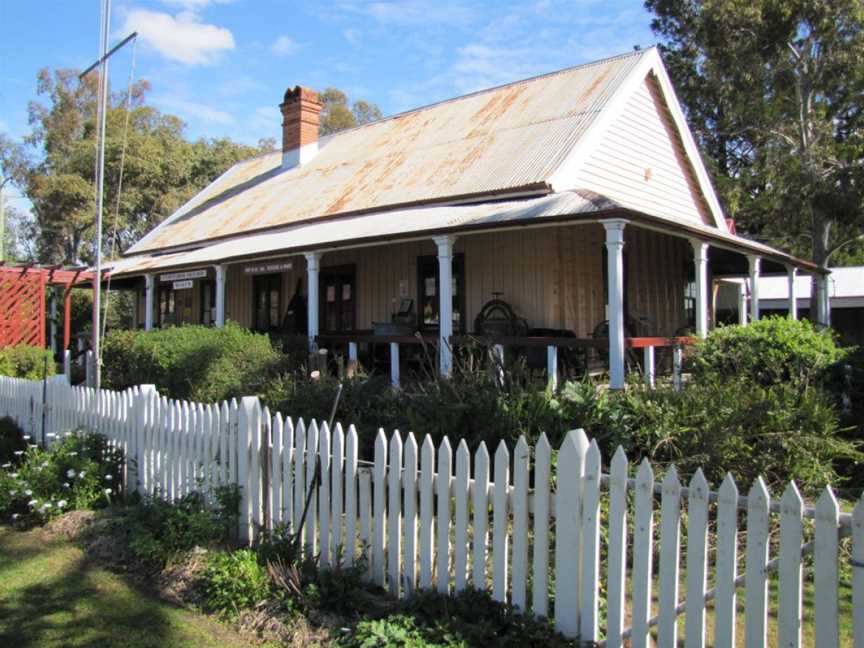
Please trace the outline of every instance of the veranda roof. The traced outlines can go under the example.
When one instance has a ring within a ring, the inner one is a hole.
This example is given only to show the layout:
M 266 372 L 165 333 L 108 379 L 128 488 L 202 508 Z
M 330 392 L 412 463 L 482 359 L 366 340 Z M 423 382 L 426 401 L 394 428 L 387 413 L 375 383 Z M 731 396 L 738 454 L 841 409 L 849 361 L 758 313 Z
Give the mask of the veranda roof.
M 791 264 L 809 271 L 817 270 L 814 265 L 759 243 L 701 224 L 677 224 L 629 209 L 603 196 L 587 190 L 573 190 L 536 198 L 491 202 L 469 205 L 407 208 L 303 223 L 264 233 L 244 235 L 181 252 L 137 255 L 109 262 L 107 268 L 113 277 L 127 276 L 182 267 L 199 267 L 221 263 L 294 254 L 310 251 L 349 248 L 451 233 L 467 233 L 518 227 L 550 225 L 558 223 L 624 218 L 641 225 L 676 234 L 697 236 L 713 245 L 743 254 L 757 254 L 781 264 Z

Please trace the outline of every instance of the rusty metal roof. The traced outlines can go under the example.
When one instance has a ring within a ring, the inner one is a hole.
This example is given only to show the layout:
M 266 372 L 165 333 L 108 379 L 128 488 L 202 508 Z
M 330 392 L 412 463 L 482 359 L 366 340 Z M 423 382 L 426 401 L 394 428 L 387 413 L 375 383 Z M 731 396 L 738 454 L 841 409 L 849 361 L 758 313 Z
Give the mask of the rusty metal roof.
M 549 189 L 548 181 L 622 83 L 650 49 L 587 64 L 438 103 L 323 138 L 317 156 L 305 166 L 282 170 L 280 152 L 265 154 L 237 164 L 129 250 L 134 254 L 340 215 L 523 191 L 543 192 Z

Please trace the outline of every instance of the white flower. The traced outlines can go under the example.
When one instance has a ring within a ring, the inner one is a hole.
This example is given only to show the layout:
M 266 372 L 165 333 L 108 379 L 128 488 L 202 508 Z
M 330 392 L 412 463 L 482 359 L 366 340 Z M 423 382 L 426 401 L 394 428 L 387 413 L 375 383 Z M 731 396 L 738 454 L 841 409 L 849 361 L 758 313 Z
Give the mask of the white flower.
M 77 450 L 69 453 L 70 456 L 77 456 L 78 454 Z
M 64 482 L 62 486 L 67 489 L 70 488 L 70 484 L 68 482 Z
M 49 463 L 46 461 L 41 464 L 41 468 L 45 468 L 48 467 Z
M 10 468 L 12 464 L 10 463 L 6 463 L 2 465 L 2 468 L 6 469 Z
M 33 507 L 37 504 L 38 504 L 38 500 L 34 499 L 32 499 L 28 502 L 28 506 Z
M 12 519 L 15 520 L 17 520 L 20 516 L 20 514 L 16 513 L 12 515 Z
M 29 497 L 30 496 L 32 495 L 32 490 L 28 489 L 24 491 L 24 494 Z
M 22 436 L 23 440 L 28 441 L 32 438 L 31 437 L 30 435 L 24 435 Z
M 14 451 L 14 453 L 16 456 L 20 456 L 23 455 L 24 451 L 22 450 L 16 450 L 18 451 Z
M 106 495 L 110 495 L 113 492 L 111 488 L 106 488 L 105 487 L 104 492 Z
M 9 490 L 9 495 L 11 496 L 15 496 L 17 494 L 17 490 Z
M 57 502 L 58 509 L 59 508 L 63 508 L 67 505 L 67 501 L 62 499 Z
M 74 478 L 76 474 L 75 470 L 71 469 L 69 469 L 66 474 L 68 478 Z
M 106 475 L 105 478 L 107 481 L 111 481 L 113 480 L 113 476 L 111 475 Z
M 47 502 L 43 504 L 43 508 L 46 509 L 53 507 L 51 506 L 53 505 L 49 502 Z
M 56 438 L 56 433 L 47 433 L 46 436 L 48 438 Z
M 11 478 L 16 479 L 18 477 L 18 473 L 17 472 L 15 473 L 11 473 L 10 476 Z
M 82 478 L 86 475 L 86 471 L 81 471 L 78 476 L 81 478 Z

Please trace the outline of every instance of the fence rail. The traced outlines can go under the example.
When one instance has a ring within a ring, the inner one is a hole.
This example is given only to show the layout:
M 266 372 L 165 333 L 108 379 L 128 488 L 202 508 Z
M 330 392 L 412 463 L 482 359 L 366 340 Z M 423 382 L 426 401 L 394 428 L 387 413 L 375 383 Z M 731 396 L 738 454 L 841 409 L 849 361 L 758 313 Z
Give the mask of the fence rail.
M 648 460 L 633 467 L 620 447 L 604 472 L 601 451 L 581 430 L 570 431 L 555 454 L 544 434 L 532 449 L 522 437 L 512 449 L 501 441 L 492 455 L 483 443 L 472 454 L 463 439 L 454 448 L 446 436 L 436 449 L 429 435 L 419 442 L 413 434 L 376 434 L 373 462 L 362 462 L 356 428 L 292 419 L 262 408 L 256 398 L 206 405 L 166 399 L 146 384 L 121 392 L 69 386 L 62 375 L 48 381 L 43 404 L 43 383 L 0 377 L 0 414 L 11 416 L 36 439 L 48 445 L 64 432 L 83 426 L 102 433 L 127 454 L 126 487 L 176 500 L 194 489 L 208 491 L 221 484 L 241 485 L 240 538 L 251 543 L 278 524 L 296 532 L 309 489 L 314 488 L 303 540 L 304 554 L 318 557 L 322 568 L 365 563 L 370 579 L 401 598 L 422 587 L 453 593 L 470 586 L 491 591 L 493 597 L 529 614 L 551 617 L 563 635 L 609 647 L 672 646 L 769 646 L 769 629 L 777 646 L 800 646 L 806 622 L 819 647 L 864 644 L 864 497 L 850 514 L 841 514 L 832 490 L 826 487 L 813 507 L 807 507 L 793 482 L 775 500 L 760 477 L 743 497 L 731 475 L 713 492 L 700 470 L 685 486 L 673 466 L 658 480 Z M 849 583 L 840 588 L 842 562 L 851 566 L 852 636 L 841 636 L 840 595 L 849 596 Z M 812 614 L 804 615 L 804 559 L 812 562 Z M 840 539 L 851 534 L 851 555 L 841 553 Z M 712 603 L 713 637 L 707 637 L 706 615 Z M 320 460 L 320 488 L 313 487 Z M 686 530 L 686 550 L 682 552 L 682 525 Z M 746 531 L 746 543 L 739 547 L 739 533 Z M 743 616 L 737 598 L 744 593 Z M 776 604 L 768 591 L 777 587 Z

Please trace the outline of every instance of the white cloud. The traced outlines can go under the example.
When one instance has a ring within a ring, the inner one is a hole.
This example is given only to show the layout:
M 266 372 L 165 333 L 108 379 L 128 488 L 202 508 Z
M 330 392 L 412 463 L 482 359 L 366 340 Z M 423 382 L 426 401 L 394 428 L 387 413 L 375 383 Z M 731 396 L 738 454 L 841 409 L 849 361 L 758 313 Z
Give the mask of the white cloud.
M 257 93 L 268 88 L 263 83 L 251 77 L 243 76 L 236 78 L 232 78 L 220 84 L 217 88 L 217 92 L 220 96 L 227 97 L 241 97 L 253 93 Z
M 274 106 L 263 106 L 255 109 L 250 121 L 252 126 L 258 131 L 266 133 L 265 137 L 273 137 L 278 139 L 281 135 L 281 127 L 282 117 L 278 108 Z
M 201 103 L 175 97 L 163 96 L 154 96 L 152 102 L 169 110 L 178 112 L 181 117 L 194 118 L 205 122 L 219 124 L 232 124 L 236 121 L 231 114 Z
M 210 24 L 200 22 L 199 17 L 191 12 L 182 12 L 174 16 L 164 13 L 138 9 L 134 9 L 128 13 L 121 33 L 127 33 L 137 30 L 142 41 L 151 46 L 166 58 L 189 65 L 204 65 L 214 62 L 222 52 L 233 50 L 235 46 L 234 38 L 230 30 Z
M 384 24 L 397 25 L 416 25 L 443 24 L 460 27 L 464 27 L 471 23 L 477 14 L 476 10 L 468 3 L 455 0 L 430 3 L 419 0 L 398 0 L 371 2 L 357 2 L 348 0 L 339 4 L 341 10 L 364 15 Z
M 362 32 L 358 29 L 352 28 L 345 28 L 342 33 L 344 37 L 348 42 L 351 45 L 356 48 L 362 44 L 363 36 Z
M 211 4 L 228 4 L 234 1 L 232 0 L 162 0 L 164 4 L 169 5 L 178 6 L 185 10 L 192 11 L 199 11 Z
M 296 52 L 299 48 L 299 44 L 288 36 L 282 35 L 274 41 L 270 48 L 272 52 L 280 56 L 287 56 Z

